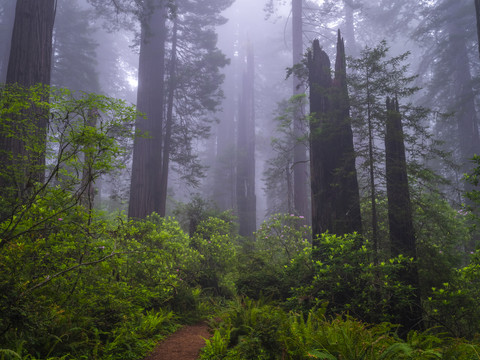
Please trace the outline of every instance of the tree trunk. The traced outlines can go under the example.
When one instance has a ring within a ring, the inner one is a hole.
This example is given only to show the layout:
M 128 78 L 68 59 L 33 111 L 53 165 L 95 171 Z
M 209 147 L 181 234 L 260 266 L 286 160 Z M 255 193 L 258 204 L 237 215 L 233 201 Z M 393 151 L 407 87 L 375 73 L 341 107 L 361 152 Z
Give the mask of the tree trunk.
M 475 4 L 476 15 L 477 31 L 477 39 L 479 55 L 480 57 L 480 0 L 474 0 Z
M 177 43 L 178 33 L 178 19 L 175 17 L 172 32 L 172 47 L 171 62 L 169 68 L 168 96 L 167 105 L 167 111 L 165 135 L 164 144 L 162 169 L 160 190 L 161 198 L 161 206 L 158 214 L 163 217 L 166 215 L 166 207 L 168 183 L 169 165 L 171 141 L 173 120 L 173 106 L 176 81 Z
M 388 202 L 388 212 L 389 228 L 392 256 L 403 255 L 408 258 L 416 259 L 416 241 L 412 217 L 412 211 L 409 192 L 403 132 L 399 109 L 398 100 L 386 98 L 387 118 L 385 140 L 386 172 L 386 182 Z M 419 329 L 422 317 L 419 287 L 418 271 L 415 263 L 405 265 L 398 278 L 407 285 L 411 285 L 415 289 L 412 293 L 413 297 L 413 305 L 409 308 L 405 306 L 399 310 L 398 318 L 401 324 L 405 327 L 404 332 L 413 329 Z
M 294 200 L 295 211 L 297 215 L 305 216 L 308 220 L 309 215 L 308 206 L 307 183 L 307 148 L 302 141 L 296 141 L 294 148 L 293 168 Z M 300 63 L 303 56 L 302 12 L 302 0 L 292 0 L 292 41 L 293 65 Z M 295 137 L 299 139 L 303 138 L 305 134 L 305 127 L 302 121 L 303 108 L 299 107 L 294 114 L 293 124 Z M 293 78 L 293 95 L 303 94 L 306 91 L 300 79 L 295 76 Z
M 136 137 L 134 143 L 130 197 L 128 215 L 132 218 L 144 218 L 153 212 L 161 213 L 162 205 L 161 182 L 163 167 L 162 150 L 163 146 L 164 98 L 164 91 L 166 24 L 166 8 L 162 1 L 162 4 L 154 8 L 142 25 L 138 77 L 137 107 L 139 112 L 145 114 L 146 118 L 139 116 L 136 122 L 136 131 L 141 133 L 142 137 Z
M 6 82 L 10 84 L 17 83 L 24 87 L 29 87 L 38 83 L 49 85 L 50 81 L 52 50 L 52 35 L 55 16 L 56 4 L 56 0 L 17 0 L 14 26 L 12 34 L 11 48 L 8 66 Z
M 254 63 L 253 50 L 250 43 L 247 49 L 247 69 L 244 75 L 242 94 L 240 104 L 238 126 L 237 134 L 238 138 L 237 143 L 237 207 L 239 223 L 239 234 L 242 236 L 251 236 L 256 229 L 256 206 L 255 183 L 255 123 L 254 100 Z
M 338 30 L 337 49 L 337 54 L 335 66 L 335 73 L 334 86 L 332 90 L 333 98 L 334 113 L 336 125 L 336 137 L 337 144 L 335 145 L 338 149 L 337 156 L 337 162 L 335 172 L 335 182 L 336 189 L 332 189 L 336 194 L 336 209 L 337 215 L 333 222 L 334 224 L 332 231 L 338 234 L 344 234 L 356 232 L 361 234 L 362 228 L 359 189 L 355 164 L 355 153 L 353 139 L 353 135 L 350 118 L 350 110 L 346 71 L 346 58 L 344 41 Z
M 19 85 L 19 92 L 36 84 L 50 85 L 50 81 L 52 50 L 52 36 L 55 17 L 56 0 L 17 0 L 6 80 L 6 84 Z M 16 130 L 16 134 L 8 135 L 0 135 L 0 162 L 5 170 L 0 179 L 0 189 L 2 196 L 10 196 L 14 186 L 17 196 L 25 196 L 30 185 L 44 180 L 45 157 L 44 148 L 46 140 L 46 131 L 48 116 L 47 112 L 33 107 L 24 116 L 31 119 L 34 128 L 33 133 L 24 134 L 27 130 L 20 124 Z M 25 145 L 26 137 L 34 138 L 36 146 L 32 146 L 33 150 L 27 152 Z M 13 181 L 15 174 L 23 173 L 20 180 L 17 176 L 17 182 Z M 48 102 L 48 96 L 44 95 L 43 100 Z
M 337 46 L 337 56 L 335 68 L 335 78 L 333 82 L 330 73 L 330 62 L 327 54 L 320 49 L 318 39 L 313 42 L 313 55 L 309 53 L 310 110 L 312 118 L 310 126 L 310 155 L 312 199 L 312 229 L 314 238 L 327 231 L 339 235 L 356 232 L 361 232 L 361 222 L 359 192 L 356 173 L 352 131 L 349 116 L 349 104 L 346 80 L 346 69 L 344 43 L 339 31 Z
M 331 86 L 330 61 L 328 56 L 320 47 L 318 39 L 313 41 L 313 50 L 309 54 L 308 62 L 309 72 L 310 96 L 310 113 L 311 117 L 310 128 L 310 161 L 312 224 L 312 245 L 317 248 L 319 244 L 317 236 L 326 231 L 329 225 L 326 224 L 325 213 L 333 213 L 332 204 L 326 197 L 326 190 L 329 186 L 327 167 L 325 163 L 328 159 L 325 152 L 330 153 L 332 149 L 328 149 L 321 134 L 323 130 L 330 108 L 330 101 L 328 93 Z
M 2 6 L 2 17 L 0 27 L 1 34 L 0 55 L 0 83 L 5 83 L 10 51 L 11 42 L 12 36 L 12 32 L 14 23 L 15 15 L 15 9 L 16 5 L 15 1 L 4 1 L 4 4 L 0 6 Z

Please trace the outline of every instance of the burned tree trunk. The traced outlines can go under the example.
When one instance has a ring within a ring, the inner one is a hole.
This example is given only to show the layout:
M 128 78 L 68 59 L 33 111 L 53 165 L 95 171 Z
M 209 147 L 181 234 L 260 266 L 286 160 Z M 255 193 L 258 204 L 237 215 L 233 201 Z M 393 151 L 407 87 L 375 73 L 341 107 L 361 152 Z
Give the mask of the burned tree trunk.
M 320 49 L 318 39 L 313 42 L 313 54 L 309 53 L 310 110 L 311 114 L 310 133 L 310 153 L 311 175 L 312 205 L 312 229 L 314 237 L 326 231 L 337 234 L 343 234 L 361 231 L 361 222 L 358 185 L 356 176 L 354 148 L 352 131 L 349 118 L 349 105 L 346 81 L 346 72 L 344 44 L 339 32 L 337 47 L 337 55 L 335 71 L 335 78 L 332 82 L 330 71 L 330 61 L 326 53 Z
M 416 259 L 416 241 L 412 217 L 412 211 L 409 192 L 403 131 L 399 109 L 398 100 L 387 98 L 386 104 L 387 110 L 387 116 L 385 140 L 386 170 L 386 182 L 388 202 L 388 214 L 391 251 L 393 256 L 403 255 L 408 258 Z M 407 263 L 398 278 L 406 284 L 411 285 L 415 289 L 412 293 L 413 303 L 411 307 L 402 307 L 398 318 L 401 324 L 405 327 L 404 331 L 420 328 L 421 310 L 419 289 L 418 271 L 415 263 Z

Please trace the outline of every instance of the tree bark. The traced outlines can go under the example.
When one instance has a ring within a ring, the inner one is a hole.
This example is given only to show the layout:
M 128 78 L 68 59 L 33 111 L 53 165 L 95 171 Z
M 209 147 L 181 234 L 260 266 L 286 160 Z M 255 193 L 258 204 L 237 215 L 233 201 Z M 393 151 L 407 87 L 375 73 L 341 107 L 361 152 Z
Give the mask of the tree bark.
M 134 143 L 130 197 L 128 215 L 132 218 L 144 218 L 152 213 L 161 211 L 162 196 L 160 188 L 163 168 L 162 161 L 164 110 L 164 91 L 166 24 L 166 8 L 163 2 L 154 8 L 142 25 L 138 77 L 137 107 L 139 112 L 145 114 L 146 118 L 139 116 L 136 122 L 136 131 L 141 133 L 144 137 L 136 137 Z
M 475 4 L 476 15 L 477 31 L 477 39 L 479 55 L 480 57 L 480 0 L 474 0 Z
M 36 84 L 50 85 L 52 49 L 52 38 L 56 6 L 56 0 L 17 0 L 10 52 L 6 77 L 6 83 L 11 85 L 18 86 L 20 92 Z M 44 146 L 46 139 L 46 131 L 48 115 L 45 110 L 38 109 L 33 106 L 24 117 L 30 119 L 34 127 L 34 140 L 37 146 L 32 147 L 38 149 L 27 152 L 25 144 L 26 137 L 33 138 L 31 133 L 25 134 L 26 130 L 20 123 L 12 136 L 7 135 L 0 135 L 0 162 L 7 173 L 3 172 L 0 181 L 1 196 L 10 196 L 14 193 L 21 197 L 26 195 L 26 191 L 34 182 L 42 182 L 44 178 L 45 159 Z M 23 173 L 21 179 L 17 178 L 17 183 L 13 180 L 16 176 L 12 173 L 18 174 Z M 44 95 L 42 100 L 48 102 L 48 96 Z
M 294 198 L 294 204 L 296 215 L 306 216 L 307 220 L 309 216 L 308 207 L 307 182 L 307 149 L 303 141 L 297 140 L 294 147 L 293 170 Z M 292 41 L 293 65 L 300 63 L 302 59 L 303 55 L 302 11 L 303 7 L 302 4 L 303 0 L 292 0 Z M 305 127 L 302 121 L 303 112 L 303 108 L 298 108 L 294 115 L 293 124 L 295 137 L 299 139 L 303 138 L 305 134 Z M 299 77 L 293 76 L 293 95 L 303 94 L 305 90 Z
M 335 77 L 332 82 L 330 71 L 330 61 L 326 53 L 320 49 L 318 39 L 313 42 L 313 55 L 309 53 L 310 110 L 312 119 L 310 125 L 310 153 L 311 175 L 312 205 L 312 230 L 314 239 L 319 235 L 327 231 L 339 235 L 356 232 L 361 232 L 361 222 L 359 192 L 355 164 L 355 156 L 353 144 L 353 136 L 349 116 L 349 104 L 346 80 L 346 69 L 344 43 L 339 32 L 337 46 L 337 55 L 335 69 Z
M 256 206 L 255 183 L 255 122 L 254 99 L 254 59 L 252 47 L 250 43 L 247 48 L 247 60 L 246 64 L 247 68 L 243 78 L 242 94 L 240 104 L 237 137 L 237 179 L 236 183 L 237 187 L 236 191 L 239 226 L 239 234 L 242 236 L 251 236 L 256 229 Z
M 386 172 L 386 182 L 388 202 L 388 212 L 389 228 L 392 256 L 403 255 L 408 258 L 416 259 L 416 241 L 412 217 L 412 211 L 409 192 L 404 139 L 398 100 L 387 98 L 386 104 L 387 110 L 387 116 L 385 140 Z M 412 286 L 413 305 L 409 308 L 405 306 L 400 308 L 398 316 L 399 321 L 404 327 L 403 332 L 413 329 L 420 329 L 422 316 L 420 297 L 418 272 L 416 263 L 407 263 L 398 276 L 404 284 Z
M 172 32 L 172 49 L 171 60 L 169 68 L 168 97 L 167 102 L 167 111 L 165 135 L 163 153 L 163 158 L 161 180 L 160 188 L 161 200 L 159 215 L 163 217 L 166 215 L 166 207 L 168 183 L 169 165 L 173 121 L 173 109 L 174 97 L 176 82 L 177 43 L 178 35 L 178 21 L 175 17 Z

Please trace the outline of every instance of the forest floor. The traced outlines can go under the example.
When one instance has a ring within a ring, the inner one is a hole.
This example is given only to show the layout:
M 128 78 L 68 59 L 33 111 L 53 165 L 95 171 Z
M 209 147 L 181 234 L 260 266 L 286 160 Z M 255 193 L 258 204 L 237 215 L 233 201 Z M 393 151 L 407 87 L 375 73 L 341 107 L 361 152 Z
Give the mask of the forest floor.
M 211 336 L 207 323 L 203 322 L 193 325 L 185 326 L 168 337 L 158 344 L 151 354 L 143 360 L 196 360 L 199 355 L 200 349 L 205 346 L 205 339 L 210 338 Z

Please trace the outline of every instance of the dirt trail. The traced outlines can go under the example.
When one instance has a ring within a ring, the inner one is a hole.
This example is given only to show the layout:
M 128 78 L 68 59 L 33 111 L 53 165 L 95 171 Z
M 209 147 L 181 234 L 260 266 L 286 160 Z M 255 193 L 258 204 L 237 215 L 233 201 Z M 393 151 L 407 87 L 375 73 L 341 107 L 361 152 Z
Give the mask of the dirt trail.
M 208 330 L 208 325 L 204 322 L 195 325 L 185 326 L 158 344 L 152 353 L 143 360 L 196 360 L 198 357 L 200 349 L 206 344 L 204 338 L 209 338 L 211 335 Z

